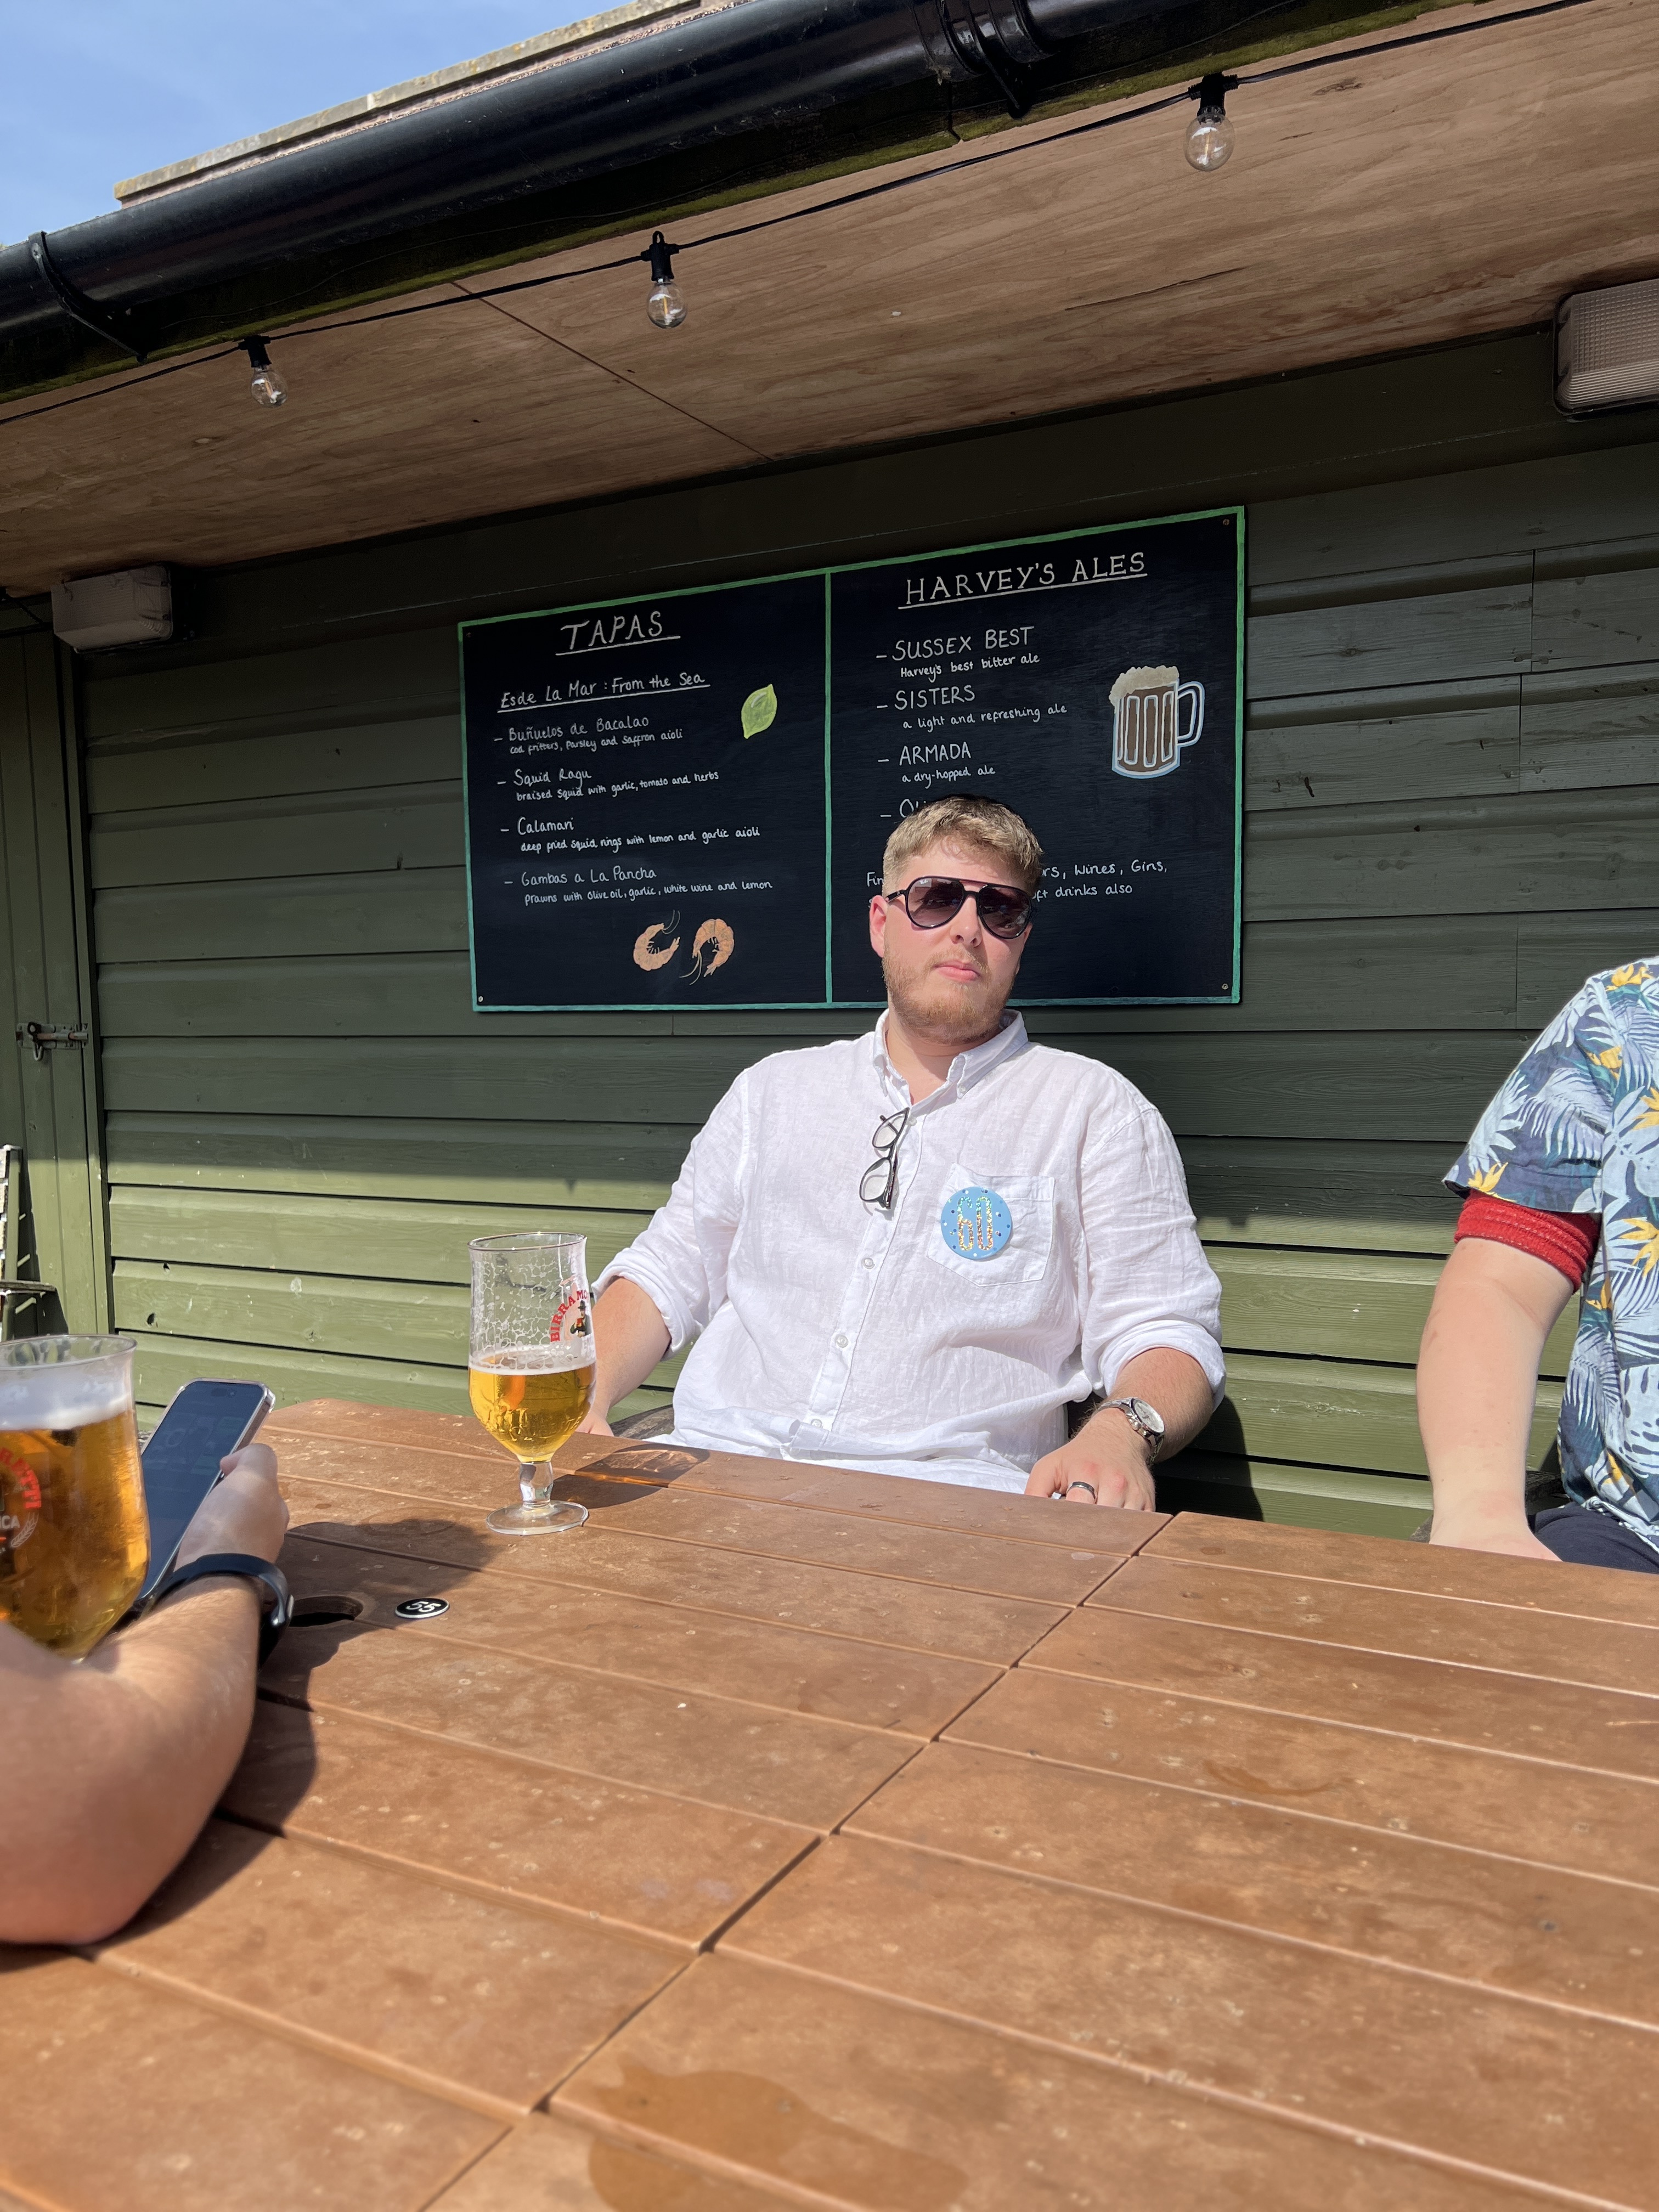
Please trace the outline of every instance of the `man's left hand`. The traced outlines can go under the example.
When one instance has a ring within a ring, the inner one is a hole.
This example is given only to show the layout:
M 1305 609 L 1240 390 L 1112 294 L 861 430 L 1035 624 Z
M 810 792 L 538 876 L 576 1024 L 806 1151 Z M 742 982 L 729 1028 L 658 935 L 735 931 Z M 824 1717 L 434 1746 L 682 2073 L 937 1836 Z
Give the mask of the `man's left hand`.
M 1121 1413 L 1102 1409 L 1074 1439 L 1036 1462 L 1025 1487 L 1027 1496 L 1065 1498 L 1066 1502 L 1139 1510 L 1156 1510 L 1153 1480 L 1146 1443 Z

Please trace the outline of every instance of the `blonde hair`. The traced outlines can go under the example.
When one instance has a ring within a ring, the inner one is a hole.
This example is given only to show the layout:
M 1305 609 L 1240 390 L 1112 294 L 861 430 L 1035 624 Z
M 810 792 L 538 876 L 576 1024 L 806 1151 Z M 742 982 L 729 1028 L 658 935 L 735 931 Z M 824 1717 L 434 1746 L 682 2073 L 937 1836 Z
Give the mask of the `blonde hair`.
M 1038 841 L 1026 823 L 1011 809 L 994 800 L 959 793 L 932 800 L 901 822 L 886 842 L 883 863 L 884 888 L 898 888 L 906 866 L 931 844 L 946 840 L 994 854 L 1023 889 L 1035 892 L 1042 879 L 1043 855 Z

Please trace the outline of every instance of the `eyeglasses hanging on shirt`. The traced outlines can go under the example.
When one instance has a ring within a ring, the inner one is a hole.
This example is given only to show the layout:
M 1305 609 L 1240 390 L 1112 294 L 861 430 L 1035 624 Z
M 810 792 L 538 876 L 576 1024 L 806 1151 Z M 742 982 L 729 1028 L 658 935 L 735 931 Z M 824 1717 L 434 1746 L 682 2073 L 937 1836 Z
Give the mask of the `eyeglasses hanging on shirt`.
M 872 1140 L 878 1157 L 860 1177 L 860 1194 L 862 1203 L 890 1213 L 894 1201 L 897 1175 L 897 1148 L 912 1109 L 908 1105 L 884 1117 L 878 1124 Z

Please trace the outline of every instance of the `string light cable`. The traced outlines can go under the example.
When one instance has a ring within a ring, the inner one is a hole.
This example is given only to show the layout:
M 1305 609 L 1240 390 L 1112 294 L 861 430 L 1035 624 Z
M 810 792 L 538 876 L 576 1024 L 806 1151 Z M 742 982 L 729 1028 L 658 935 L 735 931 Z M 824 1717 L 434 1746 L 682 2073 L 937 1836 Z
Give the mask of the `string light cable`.
M 674 273 L 671 257 L 758 234 L 1182 107 L 1196 99 L 1199 112 L 1186 133 L 1185 155 L 1194 167 L 1207 173 L 1221 167 L 1232 153 L 1235 125 L 1224 112 L 1227 93 L 1392 52 L 1496 30 L 1592 4 L 1592 0 L 1537 0 L 1537 4 L 1234 76 L 1213 71 L 1184 89 L 1013 145 L 1002 145 L 673 245 L 657 229 L 644 251 L 495 286 L 457 290 L 442 297 L 295 327 L 277 337 L 249 336 L 220 349 L 116 381 L 106 379 L 92 388 L 3 418 L 1 428 L 125 392 L 161 379 L 244 354 L 251 365 L 254 398 L 270 410 L 284 404 L 287 384 L 270 357 L 273 343 L 288 347 L 310 338 L 507 296 L 650 264 L 651 279 L 646 313 L 656 326 L 671 330 L 685 321 L 689 307 Z

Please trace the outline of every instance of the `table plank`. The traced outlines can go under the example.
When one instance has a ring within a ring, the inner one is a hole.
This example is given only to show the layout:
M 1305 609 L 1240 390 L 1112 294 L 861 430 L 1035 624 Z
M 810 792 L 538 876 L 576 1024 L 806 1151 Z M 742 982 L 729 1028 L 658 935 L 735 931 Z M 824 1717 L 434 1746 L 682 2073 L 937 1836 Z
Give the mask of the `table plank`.
M 1518 2212 L 1524 2201 L 1506 2186 L 1151 2081 L 1117 2068 L 787 1971 L 719 1954 L 701 1960 L 563 2086 L 554 2109 L 659 2151 L 868 2212 L 1169 2212 L 1173 2203 L 1227 2208 L 1227 2212 Z
M 1121 1554 L 1087 1548 L 1085 1534 L 1093 1524 L 1081 1511 L 1073 1511 L 1074 1543 L 1071 1548 L 1006 1542 L 1004 1539 L 799 1508 L 791 1504 L 705 1493 L 674 1486 L 653 1491 L 570 1475 L 554 1484 L 555 1494 L 576 1497 L 613 1532 L 738 1551 L 919 1583 L 1069 1605 L 1079 1602 L 1121 1564 Z
M 1584 1619 L 1659 1627 L 1659 1577 L 1559 1562 L 1553 1564 L 1382 1538 L 1183 1513 L 1153 1534 L 1146 1548 L 1158 1558 L 1309 1577 L 1381 1589 L 1438 1595 Z
M 1527 1866 L 1387 1832 L 1364 1832 L 1304 1810 L 1239 1803 L 1117 1773 L 1085 1771 L 954 1743 L 932 1745 L 849 1818 L 845 1831 L 1063 1882 L 1603 2014 L 1610 2019 L 1659 2027 L 1659 1894 L 1600 1878 Z
M 348 1547 L 289 1538 L 281 1560 L 298 1602 L 331 1592 L 362 1604 L 362 1625 L 402 1636 L 478 1644 L 642 1680 L 927 1738 L 935 1733 L 999 1676 L 996 1668 L 934 1655 L 893 1651 L 863 1642 L 503 1576 L 470 1577 L 458 1586 L 449 1571 Z M 393 1607 L 410 1596 L 447 1595 L 450 1610 L 427 1621 L 401 1622 Z
M 1000 1869 L 862 1838 L 831 1838 L 722 1938 L 722 1951 L 792 1968 L 996 2029 L 1087 2051 L 1137 2073 L 1248 2101 L 1290 2118 L 1310 2118 L 1498 2172 L 1628 2205 L 1658 2204 L 1659 2097 L 1649 2031 L 1372 1963 Z M 1620 2085 L 1619 2125 L 1608 2127 L 1604 2084 Z
M 1093 1609 L 1070 1613 L 1026 1658 L 1027 1667 L 1198 1695 L 1238 1705 L 1522 1756 L 1557 1765 L 1659 1778 L 1659 1698 L 1508 1676 L 1437 1661 L 1352 1652 L 1296 1638 Z
M 614 1534 L 592 1525 L 532 1539 L 498 1539 L 485 1528 L 482 1514 L 428 1515 L 392 1508 L 366 1510 L 366 1494 L 301 1482 L 284 1484 L 299 1535 L 489 1574 L 550 1582 L 848 1637 L 881 1645 L 1006 1665 L 1027 1650 L 1066 1613 L 1062 1606 L 901 1582 L 837 1567 L 817 1567 Z
M 283 1486 L 296 1481 L 432 1504 L 485 1510 L 513 1500 L 518 1491 L 516 1462 L 497 1449 L 489 1458 L 456 1450 L 424 1448 L 404 1443 L 392 1447 L 364 1440 L 343 1440 L 307 1432 L 287 1433 L 268 1424 L 261 1437 L 276 1449 Z
M 1659 1630 L 1617 1623 L 1583 1620 L 1444 1595 L 1379 1590 L 1314 1578 L 1143 1556 L 1127 1563 L 1088 1602 L 1103 1608 L 1287 1636 L 1344 1648 L 1436 1660 L 1580 1686 L 1659 1694 Z
M 574 1470 L 555 1483 L 556 1495 L 574 1498 L 612 1531 L 838 1566 L 902 1579 L 1068 1603 L 1077 1602 L 1113 1571 L 1128 1547 L 1091 1543 L 1095 1519 L 1073 1511 L 1071 1544 L 1011 1543 L 1001 1537 L 820 1510 L 803 1511 L 793 1504 L 626 1480 L 587 1477 Z M 516 1495 L 516 1474 L 504 1454 L 497 1469 L 460 1455 L 387 1450 L 307 1436 L 282 1443 L 284 1482 L 319 1481 L 337 1495 L 344 1486 L 483 1511 Z
M 1107 1508 L 1057 1507 L 1054 1501 L 969 1486 L 724 1453 L 710 1453 L 670 1478 L 675 1489 L 757 1499 L 840 1515 L 848 1514 L 1068 1549 L 1079 1541 L 1074 1518 L 1085 1514 L 1088 1548 L 1127 1556 L 1138 1551 L 1170 1516 Z M 631 1469 L 652 1449 L 585 1437 L 573 1439 L 556 1455 L 556 1464 L 606 1471 L 613 1462 Z
M 397 1724 L 424 1738 L 470 1743 L 537 1763 L 817 1828 L 831 1826 L 913 1753 L 916 1740 L 711 1697 L 601 1675 L 484 1649 L 359 1629 L 355 1624 L 285 1638 L 261 1674 L 261 1689 L 317 1710 L 352 1712 Z
M 298 2204 L 325 2212 L 416 2212 L 501 2136 L 502 2124 L 121 1975 L 60 1953 L 0 1954 L 0 2073 L 11 2086 L 0 2136 L 0 2180 L 64 2212 L 289 2212 Z
M 744 1901 L 763 1889 L 812 1842 L 813 1832 L 455 1744 L 412 1743 L 407 1732 L 356 1717 L 305 1711 L 261 1698 L 246 1749 L 222 1802 L 224 1812 L 255 1826 L 331 1844 L 391 1865 L 415 1868 L 484 1893 L 554 1906 L 690 1948 L 706 1942 Z
M 431 1880 L 213 1820 L 179 1869 L 131 1925 L 93 1953 L 101 1964 L 234 2010 L 259 2026 L 277 2026 L 320 2048 L 507 2119 L 526 2113 L 684 1965 L 684 1952 L 576 1919 L 450 1890 Z
M 1119 1684 L 1103 1685 L 1020 1668 L 1008 1674 L 948 1730 L 946 1738 L 1081 1767 L 1127 1773 L 1242 1802 L 1291 1806 L 1364 1827 L 1417 1835 L 1468 1850 L 1659 1887 L 1653 1838 L 1659 1819 L 1659 1790 L 1652 1783 L 1573 1771 L 1569 1780 L 1559 1767 Z
M 1077 1541 L 1051 1503 L 958 1485 L 715 1452 L 673 1478 L 676 1487 L 760 1499 L 955 1531 L 1072 1548 Z M 411 1413 L 341 1401 L 319 1400 L 283 1409 L 267 1424 L 266 1435 L 277 1445 L 297 1449 L 301 1439 L 356 1443 L 381 1454 L 403 1449 L 459 1455 L 499 1470 L 505 1463 L 502 1453 L 467 1416 Z M 1127 1556 L 1165 1525 L 1169 1516 L 1097 1509 L 1090 1516 L 1089 1548 Z M 629 1450 L 629 1439 L 574 1438 L 556 1455 L 556 1464 L 574 1468 Z M 410 1480 L 459 1480 L 410 1470 Z
M 750 2182 L 738 2181 L 659 2157 L 637 2147 L 607 2140 L 564 2120 L 538 2116 L 520 2124 L 437 2200 L 432 2212 L 773 2212 L 800 2203 Z
M 362 1440 L 385 1449 L 406 1444 L 445 1450 L 500 1462 L 502 1452 L 471 1415 L 418 1411 L 325 1398 L 299 1402 L 273 1413 L 264 1427 L 274 1440 L 288 1431 Z

